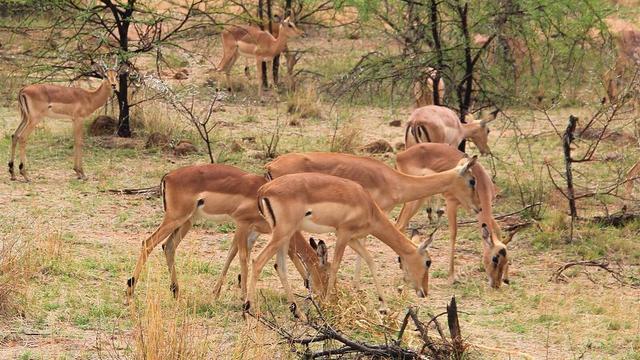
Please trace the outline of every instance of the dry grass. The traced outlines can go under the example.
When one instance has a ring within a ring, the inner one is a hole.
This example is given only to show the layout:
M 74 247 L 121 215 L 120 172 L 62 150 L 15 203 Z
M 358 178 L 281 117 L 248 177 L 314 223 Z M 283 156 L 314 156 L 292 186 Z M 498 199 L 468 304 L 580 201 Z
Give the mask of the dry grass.
M 309 118 L 322 119 L 323 117 L 323 112 L 319 97 L 314 86 L 305 86 L 289 94 L 287 101 L 287 112 L 300 118 L 305 119 Z

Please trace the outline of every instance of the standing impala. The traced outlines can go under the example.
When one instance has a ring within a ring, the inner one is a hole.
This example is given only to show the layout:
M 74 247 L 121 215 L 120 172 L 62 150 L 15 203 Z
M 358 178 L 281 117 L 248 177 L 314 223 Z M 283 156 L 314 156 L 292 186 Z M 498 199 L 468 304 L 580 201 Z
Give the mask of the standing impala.
M 27 139 L 38 123 L 46 117 L 69 119 L 73 122 L 74 144 L 74 169 L 79 179 L 86 179 L 82 166 L 83 126 L 83 120 L 107 102 L 116 86 L 118 78 L 117 58 L 113 68 L 107 69 L 103 64 L 99 66 L 104 79 L 97 89 L 91 90 L 47 84 L 37 84 L 27 86 L 20 90 L 18 97 L 21 122 L 12 136 L 11 151 L 11 156 L 8 164 L 11 180 L 15 180 L 14 163 L 16 145 L 19 145 L 19 154 L 20 158 L 19 171 L 26 181 L 30 181 L 26 169 L 26 145 Z
M 236 225 L 232 246 L 219 279 L 214 288 L 214 297 L 218 296 L 229 266 L 235 256 L 239 251 L 241 268 L 240 282 L 243 299 L 246 294 L 246 286 L 248 270 L 248 254 L 259 234 L 271 233 L 271 229 L 258 212 L 257 205 L 257 190 L 267 182 L 264 177 L 248 173 L 231 166 L 216 164 L 207 164 L 183 167 L 173 171 L 164 176 L 161 182 L 161 188 L 165 215 L 161 224 L 150 237 L 142 242 L 142 248 L 132 277 L 127 280 L 127 302 L 132 296 L 143 266 L 152 250 L 161 242 L 171 277 L 171 290 L 176 298 L 179 292 L 174 259 L 176 248 L 198 218 L 205 218 L 220 222 L 225 221 L 233 221 Z M 310 276 L 314 291 L 323 292 L 326 285 L 326 277 L 321 273 L 324 263 L 320 264 L 316 251 L 302 237 L 299 232 L 293 236 L 294 244 L 289 250 L 290 257 L 307 282 Z M 297 254 L 304 260 L 304 265 L 299 261 Z
M 287 253 L 291 236 L 298 231 L 317 233 L 335 232 L 337 239 L 330 271 L 327 291 L 332 292 L 335 288 L 337 274 L 346 246 L 350 246 L 368 261 L 375 279 L 375 268 L 371 256 L 358 239 L 370 234 L 382 241 L 399 255 L 405 277 L 414 287 L 419 298 L 426 296 L 428 289 L 428 273 L 431 262 L 427 249 L 429 239 L 418 247 L 408 239 L 391 223 L 366 189 L 358 183 L 347 179 L 319 173 L 296 173 L 282 176 L 262 186 L 258 192 L 258 203 L 260 212 L 272 227 L 273 233 L 271 240 L 253 262 L 248 295 L 244 307 L 245 311 L 250 309 L 252 303 L 255 299 L 256 284 L 262 269 L 268 260 L 277 254 L 276 261 L 278 273 L 292 311 L 296 317 L 305 318 L 296 303 L 288 283 L 285 257 Z M 443 174 L 442 179 L 457 186 L 466 187 L 469 179 L 468 169 L 474 161 L 463 160 L 458 167 Z
M 263 94 L 262 83 L 262 62 L 267 61 L 272 61 L 274 57 L 280 54 L 286 49 L 288 39 L 304 34 L 297 28 L 295 24 L 287 18 L 280 23 L 277 39 L 267 31 L 263 31 L 254 26 L 228 26 L 222 33 L 223 56 L 216 70 L 225 72 L 226 76 L 227 84 L 230 84 L 230 72 L 239 55 L 255 58 L 257 69 L 258 94 L 261 99 Z
M 266 165 L 267 175 L 272 180 L 288 174 L 308 172 L 327 174 L 351 180 L 359 184 L 370 194 L 372 199 L 383 212 L 388 213 L 397 205 L 445 192 L 449 192 L 454 195 L 460 204 L 477 212 L 481 211 L 475 189 L 475 181 L 470 173 L 464 172 L 460 173 L 450 172 L 418 177 L 403 174 L 391 168 L 382 162 L 375 159 L 339 153 L 295 153 L 283 155 Z M 382 292 L 375 273 L 375 264 L 364 257 L 371 271 L 381 304 L 381 310 L 386 308 Z M 475 157 L 469 161 L 468 166 L 472 165 L 477 161 Z M 354 279 L 355 286 L 359 287 L 359 276 Z M 359 275 L 359 258 L 355 273 Z M 363 243 L 359 245 L 364 248 Z
M 502 282 L 508 283 L 508 261 L 505 243 L 501 241 L 500 228 L 493 217 L 492 204 L 496 194 L 493 182 L 481 164 L 477 163 L 471 167 L 471 171 L 476 181 L 476 188 L 482 210 L 477 215 L 478 223 L 483 225 L 483 257 L 486 271 L 491 287 L 498 288 Z M 454 168 L 461 159 L 465 157 L 464 153 L 447 144 L 423 143 L 414 146 L 398 154 L 396 158 L 396 168 L 403 173 L 416 176 L 423 176 L 448 170 Z M 450 233 L 450 250 L 449 279 L 452 283 L 455 278 L 454 260 L 457 231 L 457 210 L 460 205 L 455 193 L 445 192 L 447 215 Z M 403 229 L 408 225 L 410 220 L 417 212 L 426 199 L 422 199 L 404 204 L 396 224 L 398 228 Z M 485 229 L 489 235 L 485 237 L 484 233 Z
M 490 153 L 488 142 L 489 129 L 487 125 L 491 121 L 495 120 L 498 110 L 494 111 L 488 119 L 478 120 L 473 120 L 473 116 L 467 115 L 468 123 L 461 123 L 456 113 L 447 107 L 434 105 L 429 105 L 414 110 L 409 119 L 405 132 L 405 139 L 406 149 L 418 143 L 426 142 L 443 143 L 458 147 L 461 142 L 465 139 L 470 139 L 478 148 L 481 154 L 485 155 Z
M 434 82 L 437 76 L 437 71 L 430 67 L 426 67 L 424 76 L 420 79 L 415 81 L 413 85 L 413 91 L 416 108 L 422 107 L 435 104 L 434 97 Z M 438 99 L 441 104 L 444 99 L 445 84 L 443 78 L 438 78 Z

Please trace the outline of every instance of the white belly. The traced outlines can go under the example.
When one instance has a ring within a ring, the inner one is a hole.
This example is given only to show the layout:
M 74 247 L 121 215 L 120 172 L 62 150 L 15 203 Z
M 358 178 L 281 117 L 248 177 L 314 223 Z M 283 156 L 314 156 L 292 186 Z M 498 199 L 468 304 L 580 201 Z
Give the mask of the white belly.
M 330 226 L 318 224 L 312 221 L 313 220 L 309 217 L 305 217 L 302 222 L 302 230 L 311 233 L 320 234 L 332 232 L 334 232 L 337 230 L 335 228 Z
M 195 213 L 194 217 L 198 219 L 205 219 L 211 221 L 215 223 L 224 223 L 233 222 L 233 218 L 226 214 L 210 214 L 206 213 L 199 208 L 198 208 Z

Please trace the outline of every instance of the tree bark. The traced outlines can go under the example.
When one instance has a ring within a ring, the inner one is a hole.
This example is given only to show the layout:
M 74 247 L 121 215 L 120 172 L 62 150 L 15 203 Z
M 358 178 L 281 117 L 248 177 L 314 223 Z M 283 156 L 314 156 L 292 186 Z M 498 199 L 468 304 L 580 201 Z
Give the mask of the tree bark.
M 258 9 L 257 9 L 260 22 L 260 29 L 264 31 L 265 30 L 264 25 L 264 4 L 263 0 L 258 0 Z M 267 66 L 266 62 L 262 62 L 261 64 L 262 70 L 262 85 L 260 85 L 264 88 L 268 88 Z
M 575 201 L 575 193 L 573 183 L 572 171 L 571 144 L 574 139 L 574 132 L 576 128 L 578 118 L 572 115 L 571 115 L 566 129 L 563 135 L 563 149 L 565 165 L 567 189 L 567 195 L 569 204 L 571 219 L 571 224 L 569 242 L 571 242 L 573 238 L 573 227 L 575 220 L 577 217 L 577 209 Z

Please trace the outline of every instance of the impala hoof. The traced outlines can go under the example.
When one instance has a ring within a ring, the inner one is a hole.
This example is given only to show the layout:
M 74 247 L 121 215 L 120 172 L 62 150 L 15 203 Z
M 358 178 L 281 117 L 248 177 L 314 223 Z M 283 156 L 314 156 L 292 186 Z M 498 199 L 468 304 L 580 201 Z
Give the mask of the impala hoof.
M 246 301 L 243 305 L 243 312 L 248 312 L 250 310 L 251 306 L 251 305 L 250 301 Z

